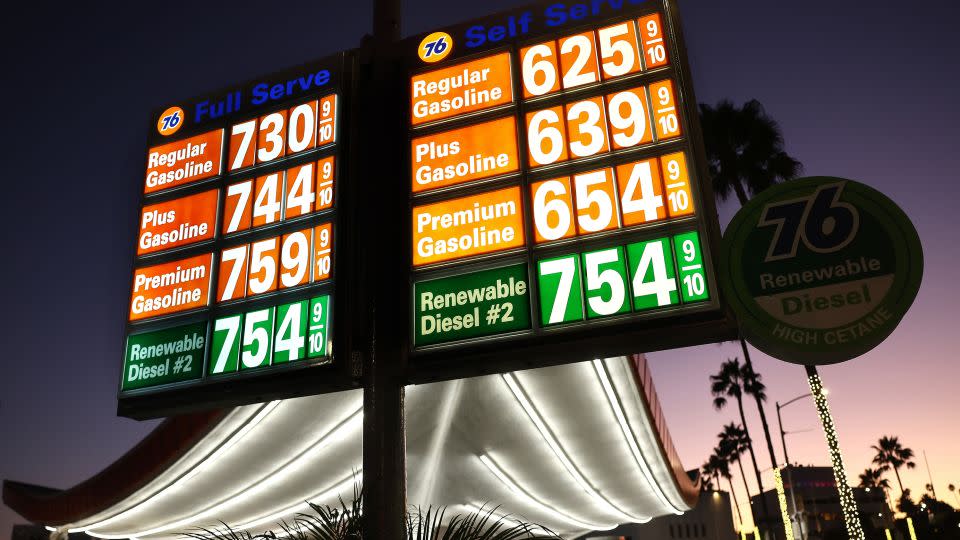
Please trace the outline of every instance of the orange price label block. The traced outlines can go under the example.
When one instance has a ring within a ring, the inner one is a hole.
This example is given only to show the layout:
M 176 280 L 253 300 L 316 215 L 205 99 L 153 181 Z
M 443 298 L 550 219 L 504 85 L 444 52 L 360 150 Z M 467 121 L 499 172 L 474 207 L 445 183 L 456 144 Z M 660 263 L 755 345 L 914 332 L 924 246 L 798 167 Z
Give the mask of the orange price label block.
M 312 101 L 290 108 L 287 114 L 289 121 L 286 152 L 289 155 L 314 148 L 317 143 L 317 101 Z
M 563 106 L 558 106 L 529 113 L 526 116 L 528 155 L 531 167 L 541 166 L 564 161 L 569 158 L 566 139 L 566 127 Z
M 577 174 L 573 177 L 575 208 L 578 234 L 583 235 L 612 229 L 620 227 L 616 190 L 614 186 L 612 169 L 606 168 Z
M 219 175 L 221 171 L 221 158 L 223 142 L 223 129 L 205 133 L 185 139 L 151 148 L 148 152 L 144 194 L 148 194 Z
M 641 47 L 644 52 L 644 60 L 647 69 L 651 69 L 666 65 L 669 61 L 667 55 L 664 39 L 663 29 L 660 14 L 654 13 L 638 20 L 641 37 Z
M 228 159 L 228 170 L 232 171 L 251 166 L 255 163 L 256 143 L 257 119 L 251 119 L 251 120 L 233 125 L 230 132 Z
M 256 178 L 255 185 L 255 194 L 252 214 L 254 228 L 279 221 L 281 216 L 281 194 L 283 190 L 283 171 Z
M 411 121 L 414 126 L 428 122 L 449 118 L 463 114 L 487 109 L 512 102 L 513 98 L 510 61 L 510 53 L 504 52 L 495 55 L 416 75 L 411 78 Z
M 337 95 L 333 94 L 323 98 L 319 101 L 317 131 L 317 146 L 323 146 L 329 144 L 335 141 L 336 131 L 336 111 Z
M 314 266 L 312 282 L 317 282 L 326 280 L 330 278 L 332 268 L 333 246 L 333 237 L 332 224 L 327 223 L 315 227 L 313 232 L 314 236 L 313 242 L 314 242 L 313 254 L 314 259 L 313 266 Z
M 282 289 L 294 287 L 305 284 L 309 281 L 310 275 L 311 243 L 312 229 L 301 230 L 283 236 L 280 254 L 280 288 Z
M 531 187 L 535 239 L 537 243 L 557 240 L 574 236 L 575 230 L 573 223 L 573 204 L 569 178 L 559 178 L 533 183 Z
M 650 91 L 652 103 L 655 127 L 658 139 L 661 140 L 677 137 L 681 135 L 681 129 L 678 116 L 673 83 L 669 79 L 650 85 Z
M 522 215 L 521 192 L 518 186 L 413 208 L 413 225 L 414 265 L 419 266 L 505 250 L 525 245 Z
M 412 191 L 416 193 L 514 172 L 519 170 L 516 123 L 514 115 L 505 118 L 414 139 L 411 143 Z
M 559 40 L 560 64 L 563 72 L 562 81 L 563 88 L 567 89 L 598 82 L 600 77 L 596 51 L 596 44 L 593 32 L 587 32 L 565 37 Z
M 641 60 L 637 42 L 637 35 L 632 21 L 625 21 L 618 24 L 602 28 L 597 31 L 601 63 L 602 73 L 605 80 L 637 72 L 641 70 Z
M 525 98 L 534 97 L 544 95 L 560 90 L 560 84 L 557 49 L 554 40 L 523 48 L 520 52 L 523 93 Z
M 605 115 L 603 98 L 597 97 L 569 104 L 565 106 L 570 154 L 574 159 L 604 153 L 609 150 L 606 115 Z
M 315 163 L 308 163 L 286 170 L 286 187 L 284 219 L 290 219 L 311 213 L 314 207 L 314 191 Z
M 215 233 L 216 218 L 219 195 L 218 189 L 144 207 L 141 213 L 137 255 L 144 255 L 212 239 Z
M 275 237 L 252 243 L 250 247 L 248 269 L 247 296 L 257 295 L 276 290 L 278 279 L 278 262 L 280 250 L 280 239 Z
M 666 218 L 660 172 L 656 159 L 651 159 L 618 166 L 616 171 L 620 197 L 623 223 L 626 227 L 660 220 Z
M 320 160 L 317 163 L 316 211 L 332 208 L 334 200 L 334 189 L 336 172 L 334 155 Z
M 284 156 L 286 147 L 286 135 L 287 111 L 278 111 L 259 118 L 256 158 L 257 163 L 265 163 Z
M 130 322 L 163 315 L 185 311 L 206 306 L 208 301 L 213 254 L 205 254 L 197 256 L 157 265 L 136 269 L 134 276 L 129 315 Z
M 693 202 L 689 177 L 684 154 L 681 152 L 662 156 L 660 160 L 663 168 L 668 203 L 667 208 L 670 217 L 679 217 L 694 214 L 695 210 Z

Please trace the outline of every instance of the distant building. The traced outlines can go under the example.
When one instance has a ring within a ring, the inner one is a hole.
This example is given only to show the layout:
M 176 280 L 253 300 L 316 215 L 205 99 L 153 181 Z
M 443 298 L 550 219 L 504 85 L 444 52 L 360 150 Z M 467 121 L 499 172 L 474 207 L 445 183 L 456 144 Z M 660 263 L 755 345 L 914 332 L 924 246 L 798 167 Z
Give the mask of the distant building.
M 789 514 L 793 516 L 793 532 L 795 540 L 808 540 L 846 538 L 846 529 L 832 467 L 809 466 L 788 466 L 781 471 Z M 853 491 L 862 525 L 868 539 L 885 540 L 884 527 L 890 527 L 893 521 L 882 489 L 868 490 L 854 486 Z M 763 492 L 768 509 L 779 517 L 779 505 L 776 488 Z M 756 514 L 762 508 L 758 494 L 750 499 Z M 783 529 L 775 526 L 773 532 L 777 540 L 786 538 Z
M 722 491 L 703 491 L 700 495 L 695 507 L 681 515 L 671 515 L 659 517 L 645 524 L 632 524 L 620 526 L 610 531 L 595 532 L 581 536 L 579 540 L 734 540 L 738 538 L 735 531 L 729 494 Z

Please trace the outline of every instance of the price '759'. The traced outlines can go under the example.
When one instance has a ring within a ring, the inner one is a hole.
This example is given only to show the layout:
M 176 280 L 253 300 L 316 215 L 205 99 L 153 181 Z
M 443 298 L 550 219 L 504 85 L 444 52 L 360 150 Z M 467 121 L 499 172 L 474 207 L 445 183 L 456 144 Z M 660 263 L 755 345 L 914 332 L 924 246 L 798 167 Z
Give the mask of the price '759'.
M 303 285 L 327 280 L 331 277 L 333 249 L 332 225 L 328 223 L 316 227 L 221 250 L 217 301 L 223 302 Z

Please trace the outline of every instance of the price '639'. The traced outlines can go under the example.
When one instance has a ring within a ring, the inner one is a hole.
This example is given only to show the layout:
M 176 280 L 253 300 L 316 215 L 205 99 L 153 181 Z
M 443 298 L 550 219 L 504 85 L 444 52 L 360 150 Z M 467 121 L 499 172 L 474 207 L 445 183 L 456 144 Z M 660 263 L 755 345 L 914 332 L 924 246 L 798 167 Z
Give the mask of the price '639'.
M 526 115 L 527 137 L 530 167 L 538 167 L 583 158 L 679 137 L 682 133 L 677 109 L 673 81 L 665 80 L 643 87 L 639 87 L 531 112 Z M 648 103 L 648 91 L 652 101 Z

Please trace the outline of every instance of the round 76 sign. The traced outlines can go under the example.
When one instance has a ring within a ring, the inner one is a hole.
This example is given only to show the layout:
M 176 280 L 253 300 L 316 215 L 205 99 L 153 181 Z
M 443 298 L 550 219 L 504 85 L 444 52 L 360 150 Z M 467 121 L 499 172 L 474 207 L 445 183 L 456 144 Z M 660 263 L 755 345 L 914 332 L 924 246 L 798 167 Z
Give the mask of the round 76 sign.
M 810 365 L 838 363 L 859 356 L 879 344 L 892 332 L 917 296 L 923 269 L 922 248 L 915 228 L 900 208 L 883 194 L 861 183 L 836 177 L 812 177 L 784 183 L 762 192 L 739 211 L 726 230 L 723 241 L 722 284 L 739 319 L 744 336 L 760 350 L 782 360 Z

